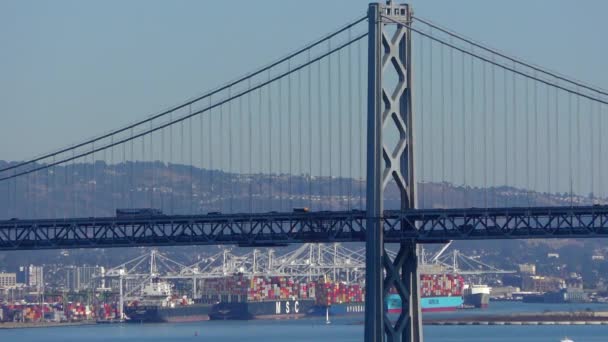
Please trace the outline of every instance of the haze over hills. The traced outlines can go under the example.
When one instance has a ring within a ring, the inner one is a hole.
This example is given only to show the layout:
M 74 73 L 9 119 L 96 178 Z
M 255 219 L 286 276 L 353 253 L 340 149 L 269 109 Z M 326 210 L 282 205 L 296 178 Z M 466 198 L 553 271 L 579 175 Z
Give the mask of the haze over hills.
M 13 217 L 25 218 L 114 216 L 114 208 L 147 207 L 161 208 L 165 213 L 183 214 L 213 212 L 290 211 L 295 207 L 310 207 L 314 210 L 343 210 L 364 208 L 365 182 L 359 179 L 312 177 L 305 175 L 267 175 L 263 174 L 241 175 L 175 164 L 168 165 L 158 162 L 130 162 L 109 166 L 101 162 L 93 164 L 77 164 L 53 168 L 48 172 L 20 178 L 19 184 L 10 181 L 0 185 L 0 216 L 6 219 Z M 463 187 L 447 183 L 419 183 L 418 188 L 419 207 L 425 208 L 458 207 L 589 205 L 595 201 L 590 197 L 531 192 L 507 186 L 488 189 Z M 467 254 L 483 255 L 484 260 L 499 267 L 512 269 L 516 264 L 537 260 L 550 251 L 566 252 L 567 260 L 583 260 L 602 247 L 599 242 L 592 240 L 543 241 L 531 240 L 527 241 L 476 241 L 458 242 L 453 245 Z M 115 249 L 96 249 L 94 254 L 87 250 L 57 251 L 0 252 L 0 270 L 27 264 L 68 264 L 115 265 L 142 254 L 147 248 L 135 247 Z M 163 252 L 185 262 L 193 262 L 202 255 L 217 252 L 218 246 L 190 246 L 162 248 Z M 393 184 L 386 192 L 386 209 L 397 208 L 398 194 Z M 573 262 L 569 269 L 575 269 L 580 273 L 597 274 L 597 269 L 584 262 Z M 10 163 L 0 161 L 0 168 Z
M 167 213 L 178 214 L 205 213 L 214 211 L 229 212 L 251 212 L 290 211 L 295 207 L 309 207 L 313 210 L 338 210 L 361 209 L 365 207 L 365 182 L 361 179 L 280 174 L 238 174 L 215 170 L 202 169 L 180 164 L 167 164 L 159 162 L 126 162 L 110 166 L 100 161 L 93 163 L 83 163 L 54 167 L 49 170 L 1 183 L 0 190 L 5 195 L 0 197 L 0 217 L 37 218 L 107 216 L 114 216 L 114 208 L 158 208 Z M 488 188 L 465 187 L 447 183 L 419 183 L 417 188 L 419 208 L 480 207 L 590 205 L 598 200 L 588 196 L 541 193 L 505 186 Z M 385 195 L 385 209 L 398 209 L 398 193 L 395 185 L 390 183 Z M 11 164 L 0 160 L 0 168 Z

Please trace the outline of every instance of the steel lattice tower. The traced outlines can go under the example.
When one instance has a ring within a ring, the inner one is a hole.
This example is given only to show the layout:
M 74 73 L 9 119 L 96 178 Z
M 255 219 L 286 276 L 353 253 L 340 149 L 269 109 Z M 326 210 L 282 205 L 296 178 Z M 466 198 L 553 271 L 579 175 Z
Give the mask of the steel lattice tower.
M 368 63 L 367 201 L 366 263 L 366 294 L 365 341 L 383 341 L 385 336 L 390 341 L 422 341 L 421 320 L 419 301 L 419 281 L 417 265 L 417 246 L 414 240 L 402 242 L 397 256 L 394 261 L 390 259 L 385 251 L 383 236 L 383 199 L 384 191 L 390 181 L 394 181 L 400 193 L 400 209 L 405 210 L 415 208 L 415 189 L 413 161 L 413 125 L 411 76 L 411 33 L 407 26 L 411 21 L 411 7 L 406 4 L 394 4 L 390 1 L 385 4 L 373 3 L 369 5 L 368 16 L 369 26 Z M 388 319 L 384 305 L 384 299 L 391 288 L 395 288 L 402 301 L 402 313 L 394 324 Z M 399 135 L 396 146 L 388 146 L 385 133 L 388 125 L 393 125 L 397 130 Z M 394 73 L 398 81 L 394 89 L 387 83 L 388 73 Z M 401 221 L 401 229 L 416 229 Z

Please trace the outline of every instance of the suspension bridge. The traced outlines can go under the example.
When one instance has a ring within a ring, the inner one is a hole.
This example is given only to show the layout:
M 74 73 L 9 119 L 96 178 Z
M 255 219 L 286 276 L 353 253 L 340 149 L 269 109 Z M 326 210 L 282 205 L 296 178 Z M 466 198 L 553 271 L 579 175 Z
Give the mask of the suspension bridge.
M 202 95 L 124 127 L 24 161 L 0 164 L 1 211 L 0 250 L 178 245 L 193 244 L 208 245 L 273 246 L 295 243 L 364 241 L 366 245 L 366 298 L 365 341 L 421 341 L 417 251 L 419 243 L 477 239 L 596 238 L 608 235 L 608 185 L 602 173 L 605 168 L 608 91 L 514 57 L 413 14 L 408 4 L 371 3 L 366 15 L 276 61 Z M 383 295 L 393 287 L 402 298 L 403 311 L 393 323 L 383 310 Z M 116 214 L 120 208 L 155 208 L 154 214 L 125 216 Z M 385 252 L 385 243 L 399 243 L 399 251 L 394 257 Z

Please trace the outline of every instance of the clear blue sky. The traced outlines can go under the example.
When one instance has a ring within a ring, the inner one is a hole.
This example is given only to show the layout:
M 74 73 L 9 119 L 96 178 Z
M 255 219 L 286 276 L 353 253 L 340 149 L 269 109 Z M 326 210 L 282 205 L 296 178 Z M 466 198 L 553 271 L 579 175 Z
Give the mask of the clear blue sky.
M 180 102 L 255 68 L 328 32 L 365 13 L 368 1 L 285 1 L 47 1 L 1 0 L 0 8 L 0 159 L 24 159 L 118 127 Z M 608 89 L 608 46 L 606 42 L 608 1 L 599 0 L 573 1 L 542 0 L 492 1 L 483 0 L 455 1 L 412 0 L 416 14 L 518 56 Z

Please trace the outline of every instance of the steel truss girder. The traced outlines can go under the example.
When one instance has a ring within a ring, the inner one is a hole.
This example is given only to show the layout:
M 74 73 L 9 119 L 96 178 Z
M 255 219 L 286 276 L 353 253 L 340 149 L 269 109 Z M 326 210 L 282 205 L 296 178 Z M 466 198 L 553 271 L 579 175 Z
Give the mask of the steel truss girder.
M 360 211 L 354 212 L 317 213 L 239 214 L 229 215 L 169 216 L 145 219 L 95 218 L 20 220 L 0 221 L 0 250 L 84 248 L 179 245 L 239 245 L 262 246 L 298 243 L 357 242 L 365 241 L 368 224 L 366 212 Z M 398 243 L 410 241 L 428 243 L 457 240 L 556 238 L 608 238 L 608 206 L 587 206 L 583 207 L 507 208 L 481 209 L 418 209 L 402 211 L 385 211 L 381 219 L 374 219 L 382 224 L 384 243 Z

